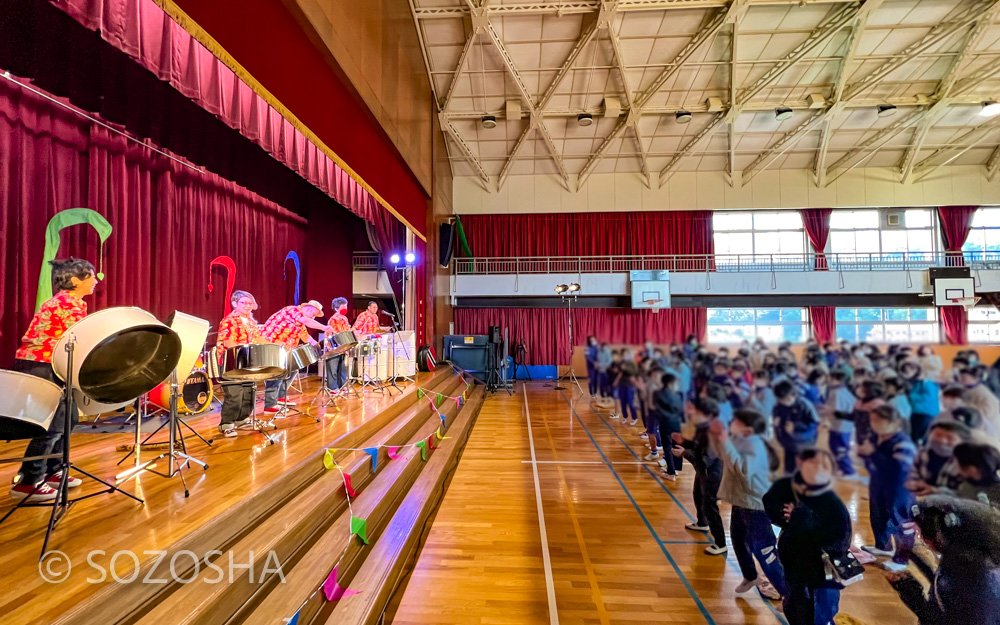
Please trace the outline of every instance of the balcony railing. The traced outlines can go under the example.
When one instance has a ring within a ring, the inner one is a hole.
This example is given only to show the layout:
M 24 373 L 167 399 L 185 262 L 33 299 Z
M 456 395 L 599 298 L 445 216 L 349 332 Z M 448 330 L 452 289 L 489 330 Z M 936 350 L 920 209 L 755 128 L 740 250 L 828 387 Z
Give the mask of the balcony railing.
M 381 260 L 381 254 L 377 252 L 353 252 L 353 271 L 375 271 L 383 268 L 383 264 Z
M 453 271 L 457 275 L 587 273 L 624 273 L 635 270 L 666 270 L 672 272 L 743 272 L 811 271 L 824 267 L 830 271 L 919 271 L 934 267 L 967 266 L 973 269 L 1000 269 L 1000 252 L 950 252 L 922 253 L 907 253 L 743 254 L 635 256 L 591 256 L 569 257 L 564 256 L 503 258 L 456 258 Z

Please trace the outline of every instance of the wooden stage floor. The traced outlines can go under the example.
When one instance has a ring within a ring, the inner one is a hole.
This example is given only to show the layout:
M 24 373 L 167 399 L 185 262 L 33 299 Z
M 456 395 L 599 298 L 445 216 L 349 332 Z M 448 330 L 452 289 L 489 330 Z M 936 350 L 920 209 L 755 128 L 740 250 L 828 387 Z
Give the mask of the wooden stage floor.
M 681 623 L 725 625 L 786 623 L 777 604 L 764 601 L 755 591 L 737 596 L 733 589 L 742 580 L 732 553 L 725 559 L 702 554 L 707 538 L 683 529 L 693 513 L 691 466 L 676 483 L 660 481 L 656 467 L 641 461 L 646 452 L 639 428 L 626 427 L 591 409 L 586 398 L 574 401 L 575 392 L 554 390 L 551 383 L 536 382 L 511 397 L 501 392 L 486 401 L 396 613 L 394 625 L 616 625 L 622 623 Z M 867 625 L 915 625 L 916 619 L 900 602 L 877 568 L 867 567 L 865 580 L 844 591 L 840 611 Z M 864 486 L 845 483 L 838 488 L 853 517 L 856 545 L 871 540 Z M 547 583 L 543 541 L 551 563 L 551 583 Z M 543 509 L 545 541 L 542 537 L 537 505 Z M 548 605 L 558 606 L 553 619 Z
M 367 390 L 363 397 L 341 400 L 342 411 L 313 410 L 322 419 L 320 423 L 307 416 L 291 416 L 277 421 L 276 443 L 272 446 L 258 433 L 243 429 L 235 439 L 219 435 L 217 413 L 193 421 L 196 430 L 207 438 L 216 437 L 210 448 L 194 437 L 187 439 L 189 454 L 210 464 L 208 471 L 194 465 L 184 471 L 191 497 L 185 499 L 180 480 L 146 473 L 121 485 L 123 489 L 145 499 L 144 506 L 119 494 L 101 495 L 74 505 L 56 529 L 48 549 L 62 551 L 74 566 L 68 578 L 49 584 L 41 577 L 38 560 L 50 508 L 19 509 L 0 528 L 0 612 L 4 625 L 50 623 L 99 587 L 87 580 L 99 577 L 98 569 L 88 565 L 87 554 L 96 549 L 106 552 L 93 560 L 105 570 L 110 570 L 109 558 L 117 551 L 130 551 L 146 562 L 145 550 L 161 550 L 198 529 L 234 504 L 253 498 L 276 479 L 399 399 L 400 393 L 384 394 Z M 84 470 L 113 482 L 115 475 L 132 465 L 131 461 L 115 466 L 124 453 L 115 450 L 117 446 L 134 442 L 134 427 L 117 434 L 74 433 L 72 437 L 72 460 Z M 314 376 L 303 381 L 303 395 L 290 391 L 289 396 L 303 410 L 319 388 L 319 379 Z M 22 456 L 26 440 L 0 444 L 0 458 Z M 18 464 L 0 464 L 0 484 L 10 484 Z M 70 492 L 75 495 L 101 490 L 97 483 L 85 479 L 81 487 Z M 132 563 L 123 557 L 115 566 L 125 577 L 132 569 Z M 0 495 L 0 516 L 15 505 L 11 499 Z M 57 579 L 65 569 L 65 562 L 52 561 L 51 572 Z M 425 383 L 435 374 L 418 374 L 418 383 Z M 160 452 L 144 451 L 142 457 L 148 461 Z M 416 393 L 413 383 L 403 385 L 406 393 Z M 159 470 L 167 469 L 161 460 Z M 163 432 L 155 440 L 164 440 Z

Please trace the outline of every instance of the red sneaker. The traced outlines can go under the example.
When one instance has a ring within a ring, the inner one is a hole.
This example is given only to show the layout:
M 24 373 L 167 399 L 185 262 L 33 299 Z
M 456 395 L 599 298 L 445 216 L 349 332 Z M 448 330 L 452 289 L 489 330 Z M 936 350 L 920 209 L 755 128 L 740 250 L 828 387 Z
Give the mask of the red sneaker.
M 275 414 L 279 412 L 279 408 L 277 407 L 269 407 L 271 408 L 266 408 L 263 410 L 263 414 L 269 416 L 275 415 Z
M 62 472 L 59 472 L 46 479 L 46 483 L 53 488 L 59 488 Z M 71 475 L 68 479 L 68 487 L 73 488 L 78 487 L 82 484 L 82 480 Z
M 30 485 L 18 484 L 12 487 L 10 491 L 11 497 L 18 501 L 26 499 L 29 502 L 37 502 L 50 501 L 55 499 L 57 495 L 57 491 L 44 482 L 37 487 Z

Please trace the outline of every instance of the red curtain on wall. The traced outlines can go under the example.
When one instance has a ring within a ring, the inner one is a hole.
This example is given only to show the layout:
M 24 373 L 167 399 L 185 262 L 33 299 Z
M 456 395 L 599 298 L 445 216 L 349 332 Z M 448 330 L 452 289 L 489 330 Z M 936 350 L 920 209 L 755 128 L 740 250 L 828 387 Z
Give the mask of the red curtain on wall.
M 966 310 L 961 306 L 947 306 L 945 307 L 939 307 L 940 314 L 945 336 L 946 342 L 953 345 L 966 345 L 968 342 L 968 318 Z
M 945 249 L 949 252 L 960 252 L 971 230 L 972 220 L 979 206 L 943 206 L 938 208 L 938 214 L 945 245 Z M 968 317 L 965 307 L 957 306 L 939 307 L 942 325 L 947 343 L 963 345 L 967 343 Z M 948 258 L 947 265 L 964 266 L 964 259 L 957 256 Z
M 103 248 L 105 279 L 89 302 L 91 311 L 123 305 L 143 307 L 162 319 L 175 309 L 207 319 L 216 327 L 225 309 L 225 280 L 215 269 L 213 294 L 206 291 L 210 260 L 219 254 L 233 257 L 237 268 L 235 287 L 251 291 L 260 303 L 259 320 L 290 302 L 282 275 L 286 252 L 305 249 L 306 221 L 280 206 L 212 173 L 202 174 L 137 145 L 16 86 L 0 81 L 0 262 L 3 298 L 0 328 L 0 366 L 9 366 L 18 343 L 32 316 L 47 223 L 54 214 L 67 208 L 84 207 L 98 211 L 110 222 L 114 230 Z M 97 234 L 86 225 L 64 230 L 59 256 L 78 255 L 99 265 L 100 249 Z M 350 265 L 329 271 L 346 273 L 349 285 Z
M 706 338 L 707 312 L 705 308 L 688 308 L 666 309 L 654 314 L 649 310 L 580 308 L 573 310 L 573 346 L 585 345 L 587 336 L 594 335 L 600 340 L 615 344 L 641 344 L 649 339 L 658 344 L 682 343 L 689 334 L 695 334 L 702 341 Z M 509 330 L 511 347 L 522 340 L 527 348 L 527 363 L 535 365 L 570 365 L 568 314 L 566 308 L 543 308 L 539 309 L 511 308 L 477 309 L 459 308 L 454 311 L 456 334 L 484 334 L 489 325 L 498 325 Z
M 836 341 L 836 307 L 832 306 L 813 306 L 809 308 L 810 320 L 813 338 L 821 345 L 825 343 Z
M 593 213 L 470 215 L 461 216 L 470 250 L 477 257 L 584 256 L 631 255 L 713 254 L 712 211 L 644 211 L 621 213 Z
M 806 233 L 814 250 L 817 254 L 815 265 L 816 270 L 826 270 L 828 266 L 824 253 L 829 236 L 832 208 L 814 208 L 812 209 L 800 209 L 800 213 Z

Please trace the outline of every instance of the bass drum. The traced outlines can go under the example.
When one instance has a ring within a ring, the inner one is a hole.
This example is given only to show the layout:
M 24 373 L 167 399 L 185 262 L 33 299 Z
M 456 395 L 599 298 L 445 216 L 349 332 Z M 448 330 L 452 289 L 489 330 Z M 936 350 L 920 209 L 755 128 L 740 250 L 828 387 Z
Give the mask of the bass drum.
M 428 345 L 422 345 L 417 349 L 416 361 L 417 367 L 419 371 L 426 372 L 434 370 L 436 362 L 432 348 Z
M 153 389 L 167 378 L 178 363 L 182 350 L 180 336 L 146 311 L 132 307 L 108 308 L 90 315 L 77 323 L 58 340 L 53 351 L 53 368 L 57 376 L 64 380 L 67 376 L 67 355 L 65 347 L 70 337 L 76 337 L 74 356 L 73 388 L 97 404 L 124 406 Z
M 180 384 L 178 400 L 178 414 L 197 414 L 202 412 L 210 406 L 213 398 L 213 391 L 211 382 L 204 372 L 196 370 L 192 372 L 184 382 Z M 169 411 L 170 407 L 170 382 L 164 382 L 149 392 L 150 402 L 156 406 Z
M 32 438 L 46 433 L 62 398 L 62 390 L 54 383 L 26 373 L 4 370 L 0 370 L 0 440 L 14 440 Z

